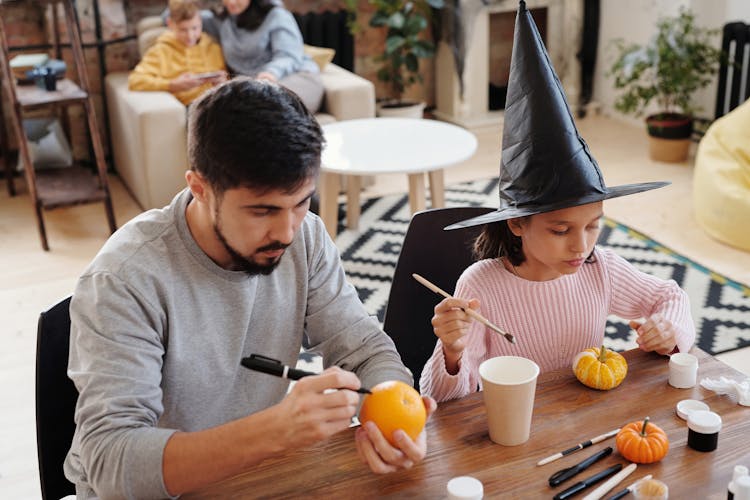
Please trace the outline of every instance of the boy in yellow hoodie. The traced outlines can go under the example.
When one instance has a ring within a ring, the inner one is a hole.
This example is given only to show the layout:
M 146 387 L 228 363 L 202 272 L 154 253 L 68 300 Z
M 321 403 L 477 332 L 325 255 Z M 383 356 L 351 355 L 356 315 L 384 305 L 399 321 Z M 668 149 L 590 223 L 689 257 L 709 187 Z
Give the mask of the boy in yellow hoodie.
M 184 104 L 188 105 L 210 87 L 223 82 L 227 79 L 226 67 L 220 45 L 210 35 L 203 33 L 200 11 L 199 0 L 169 0 L 169 16 L 167 20 L 168 31 L 162 34 L 131 73 L 128 81 L 130 90 L 143 91 L 169 91 Z

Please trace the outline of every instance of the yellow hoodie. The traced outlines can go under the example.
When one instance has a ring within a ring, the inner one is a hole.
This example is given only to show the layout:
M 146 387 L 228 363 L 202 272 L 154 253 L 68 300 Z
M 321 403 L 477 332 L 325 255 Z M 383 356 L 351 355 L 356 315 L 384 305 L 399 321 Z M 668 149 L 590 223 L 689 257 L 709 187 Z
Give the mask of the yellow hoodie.
M 169 91 L 169 82 L 185 72 L 198 73 L 226 70 L 225 64 L 220 45 L 209 35 L 204 32 L 195 46 L 187 47 L 178 40 L 172 31 L 168 30 L 158 37 L 154 45 L 148 49 L 141 61 L 130 74 L 128 81 L 130 90 L 145 91 Z M 187 105 L 212 86 L 210 82 L 189 90 L 175 93 L 175 97 L 183 103 Z

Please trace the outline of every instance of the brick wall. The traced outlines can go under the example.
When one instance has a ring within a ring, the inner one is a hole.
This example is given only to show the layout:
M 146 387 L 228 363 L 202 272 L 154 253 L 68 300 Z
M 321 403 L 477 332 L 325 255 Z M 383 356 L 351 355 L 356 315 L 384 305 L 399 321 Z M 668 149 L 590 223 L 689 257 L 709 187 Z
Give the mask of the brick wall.
M 135 40 L 116 41 L 134 35 L 136 21 L 146 16 L 160 14 L 167 0 L 98 0 L 102 40 L 109 43 L 104 49 L 104 61 L 106 72 L 127 71 L 137 63 L 137 50 Z M 14 47 L 52 43 L 53 38 L 51 7 L 45 7 L 41 2 L 12 2 L 3 6 L 3 19 L 6 23 L 9 46 Z M 372 13 L 372 9 L 367 0 L 359 0 L 358 23 L 364 27 L 355 37 L 355 72 L 375 83 L 378 97 L 388 96 L 385 87 L 376 77 L 377 67 L 372 58 L 381 53 L 384 44 L 385 32 L 367 27 L 367 23 Z M 102 134 L 106 130 L 102 96 L 103 84 L 100 72 L 99 52 L 96 47 L 85 48 L 86 66 Z M 421 60 L 424 83 L 414 85 L 407 93 L 408 97 L 424 100 L 429 104 L 434 104 L 434 60 Z M 76 2 L 84 44 L 96 42 L 94 1 L 90 0 L 77 0 Z M 71 107 L 73 130 L 74 155 L 78 158 L 88 158 L 89 148 L 86 139 L 83 112 L 79 107 Z M 302 13 L 342 9 L 344 3 L 339 0 L 285 0 L 285 6 L 292 11 Z M 70 49 L 64 49 L 62 56 L 72 70 L 72 55 Z M 67 41 L 61 9 L 59 19 L 63 44 Z M 220 0 L 206 0 L 207 6 L 220 4 Z M 73 71 L 69 71 L 68 77 L 78 80 Z M 7 110 L 7 98 L 3 96 L 3 108 Z M 11 136 L 11 145 L 15 147 L 15 140 Z M 13 51 L 11 56 L 21 52 Z

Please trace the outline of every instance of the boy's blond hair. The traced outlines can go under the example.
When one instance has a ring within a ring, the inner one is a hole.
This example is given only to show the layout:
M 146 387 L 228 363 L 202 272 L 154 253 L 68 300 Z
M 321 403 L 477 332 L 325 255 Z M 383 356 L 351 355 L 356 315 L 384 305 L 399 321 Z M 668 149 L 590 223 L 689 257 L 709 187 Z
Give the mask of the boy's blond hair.
M 173 22 L 177 23 L 191 19 L 200 12 L 200 0 L 169 0 L 169 16 Z

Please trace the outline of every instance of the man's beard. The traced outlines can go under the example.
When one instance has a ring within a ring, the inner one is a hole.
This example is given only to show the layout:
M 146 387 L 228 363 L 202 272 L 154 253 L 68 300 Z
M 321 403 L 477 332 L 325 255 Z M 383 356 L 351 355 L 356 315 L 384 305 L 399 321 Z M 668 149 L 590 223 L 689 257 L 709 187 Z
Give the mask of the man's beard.
M 277 267 L 283 255 L 268 264 L 260 264 L 248 257 L 244 256 L 235 249 L 231 247 L 221 231 L 221 223 L 218 211 L 218 208 L 215 212 L 215 220 L 213 227 L 215 234 L 231 258 L 232 262 L 232 269 L 242 271 L 251 276 L 259 275 L 268 275 Z M 257 249 L 255 254 L 263 252 L 288 248 L 288 244 L 283 244 L 277 241 Z

